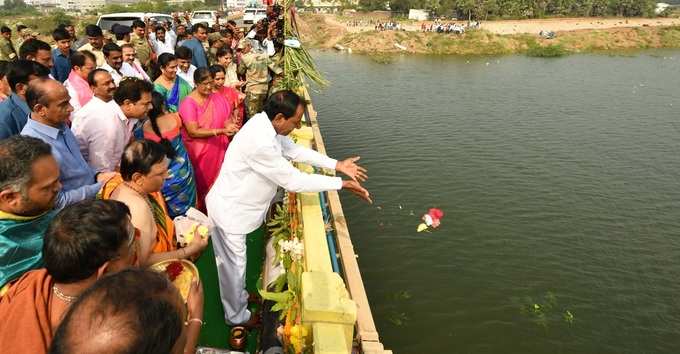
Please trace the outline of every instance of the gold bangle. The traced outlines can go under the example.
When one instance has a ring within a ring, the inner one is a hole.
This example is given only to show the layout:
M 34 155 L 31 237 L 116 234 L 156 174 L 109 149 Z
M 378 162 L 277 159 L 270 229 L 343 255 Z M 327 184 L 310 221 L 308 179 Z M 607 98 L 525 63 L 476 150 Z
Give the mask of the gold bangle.
M 189 322 L 195 322 L 200 323 L 201 327 L 202 325 L 203 327 L 204 323 L 201 319 L 195 318 L 191 318 L 186 321 L 185 322 L 185 326 L 188 326 L 189 324 Z

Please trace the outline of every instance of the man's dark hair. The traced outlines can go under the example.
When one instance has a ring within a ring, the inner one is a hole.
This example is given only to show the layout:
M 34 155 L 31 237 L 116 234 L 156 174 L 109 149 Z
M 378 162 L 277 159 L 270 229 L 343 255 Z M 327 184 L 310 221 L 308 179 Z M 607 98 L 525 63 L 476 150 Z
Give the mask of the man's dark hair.
M 2 25 L 4 26 L 0 27 L 0 33 L 11 33 L 11 29 L 7 26 Z
M 33 61 L 23 59 L 9 63 L 7 70 L 7 80 L 13 92 L 16 92 L 16 88 L 19 83 L 27 85 L 31 76 L 42 77 L 48 77 L 50 72 L 48 68 L 41 64 Z
M 85 26 L 85 32 L 86 36 L 91 37 L 99 37 L 103 36 L 103 33 L 100 27 L 96 25 L 92 24 Z
M 116 103 L 120 105 L 126 100 L 129 100 L 133 102 L 138 102 L 141 98 L 143 93 L 151 93 L 154 89 L 153 84 L 147 81 L 132 77 L 128 77 L 121 81 L 113 97 Z
M 6 76 L 9 66 L 10 62 L 3 60 L 1 61 L 0 62 L 0 80 L 1 80 Z
M 51 146 L 39 139 L 27 136 L 19 135 L 15 135 L 0 141 L 0 191 L 10 188 L 15 192 L 23 192 L 32 178 L 32 165 L 39 159 L 51 155 Z
M 237 25 L 236 21 L 232 20 L 228 20 L 227 23 L 232 25 L 232 26 L 236 27 Z
M 282 113 L 286 119 L 293 117 L 296 112 L 298 106 L 304 103 L 298 95 L 293 92 L 288 90 L 279 91 L 271 95 L 266 102 L 264 106 L 264 110 L 270 120 L 273 120 L 277 114 Z
M 141 28 L 145 28 L 146 26 L 144 22 L 141 20 L 137 19 L 133 21 L 131 27 L 133 29 L 141 27 Z
M 53 219 L 45 233 L 43 248 L 43 260 L 48 273 L 58 283 L 74 283 L 91 277 L 105 263 L 118 257 L 119 251 L 123 245 L 129 245 L 132 240 L 130 233 L 129 209 L 124 203 L 112 200 L 97 200 L 93 199 L 76 203 L 64 209 Z
M 208 27 L 205 23 L 201 22 L 195 24 L 193 24 L 191 28 L 191 33 L 197 33 L 198 29 L 203 29 L 207 32 L 208 31 Z
M 16 31 L 18 32 L 20 32 L 24 29 L 28 28 L 27 26 L 23 25 L 19 24 L 21 25 L 17 25 L 16 27 Z
M 146 139 L 142 139 L 131 142 L 127 145 L 123 153 L 121 160 L 120 171 L 122 179 L 126 181 L 130 181 L 134 173 L 139 173 L 146 176 L 151 170 L 152 166 L 162 162 L 167 156 L 166 151 L 164 146 L 158 143 Z
M 175 51 L 175 56 L 179 59 L 187 60 L 191 60 L 193 56 L 192 50 L 188 48 L 183 46 L 179 46 Z
M 95 67 L 96 65 L 96 58 L 92 52 L 85 50 L 81 51 L 77 51 L 75 52 L 70 56 L 71 68 L 72 69 L 75 67 L 82 67 L 84 66 L 87 59 L 88 59 L 95 63 Z
M 233 57 L 233 52 L 231 48 L 225 45 L 217 50 L 216 54 L 216 58 L 220 58 L 225 56 L 228 55 L 232 55 Z
M 49 44 L 43 41 L 36 39 L 28 39 L 22 44 L 19 50 L 19 55 L 20 59 L 26 59 L 28 55 L 36 56 L 39 50 L 51 51 L 52 49 Z
M 108 58 L 111 52 L 113 52 L 117 51 L 122 53 L 122 49 L 117 44 L 113 43 L 108 43 L 103 46 L 102 51 L 105 57 Z
M 154 33 L 159 33 L 157 32 L 161 31 L 165 33 L 166 32 L 164 27 L 160 26 L 158 26 L 154 29 Z
M 57 28 L 53 31 L 52 36 L 55 41 L 66 40 L 70 40 L 71 38 L 70 34 L 68 32 L 65 28 Z
M 88 74 L 87 81 L 90 86 L 94 86 L 96 85 L 95 76 L 98 75 L 96 74 L 101 72 L 104 73 L 109 73 L 107 70 L 99 68 L 93 70 Z
M 29 107 L 32 111 L 36 104 L 40 104 L 47 107 L 50 103 L 50 95 L 48 91 L 45 87 L 45 84 L 50 81 L 55 81 L 51 79 L 46 77 L 43 77 L 33 80 L 28 84 L 28 88 L 26 92 L 26 102 Z
M 183 322 L 178 304 L 178 292 L 165 275 L 150 270 L 134 269 L 128 269 L 102 278 L 81 294 L 76 302 L 72 304 L 58 328 L 52 341 L 49 353 L 54 354 L 80 353 L 78 345 L 84 343 L 96 352 L 105 352 L 111 354 L 142 353 L 170 353 L 182 332 Z M 104 334 L 119 340 L 96 343 L 106 348 L 92 348 L 88 340 L 98 338 Z

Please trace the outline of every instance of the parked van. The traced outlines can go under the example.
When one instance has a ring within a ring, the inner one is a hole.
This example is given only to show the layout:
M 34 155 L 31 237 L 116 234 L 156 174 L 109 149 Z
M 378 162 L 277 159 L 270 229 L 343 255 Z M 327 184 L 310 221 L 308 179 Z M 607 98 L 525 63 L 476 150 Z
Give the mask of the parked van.
M 251 24 L 256 23 L 260 20 L 267 17 L 265 8 L 245 8 L 244 12 L 243 21 L 244 24 Z
M 127 12 L 125 13 L 118 13 L 102 15 L 98 18 L 97 25 L 103 30 L 110 31 L 113 25 L 117 23 L 122 25 L 131 26 L 134 20 L 139 20 L 143 21 L 148 18 L 157 22 L 163 21 L 172 23 L 174 19 L 170 15 L 158 13 Z
M 191 21 L 192 25 L 203 22 L 203 23 L 207 23 L 209 27 L 213 26 L 216 22 L 217 16 L 220 12 L 218 11 L 203 10 L 199 11 L 194 11 L 191 16 Z

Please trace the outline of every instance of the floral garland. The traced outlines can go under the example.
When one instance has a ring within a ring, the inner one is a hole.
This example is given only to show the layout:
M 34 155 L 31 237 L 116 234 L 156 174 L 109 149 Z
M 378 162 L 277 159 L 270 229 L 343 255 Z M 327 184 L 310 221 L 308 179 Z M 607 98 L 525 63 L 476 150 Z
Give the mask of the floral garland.
M 275 302 L 271 309 L 274 312 L 280 312 L 280 318 L 284 324 L 279 328 L 278 333 L 282 340 L 285 352 L 298 354 L 311 351 L 311 339 L 308 335 L 309 331 L 301 322 L 301 278 L 303 270 L 304 248 L 302 241 L 302 229 L 300 221 L 300 214 L 297 204 L 296 193 L 287 192 L 281 205 L 277 205 L 274 216 L 267 224 L 273 241 L 273 245 L 276 253 L 274 261 L 279 263 L 286 271 L 274 281 L 272 291 L 259 290 L 263 299 Z

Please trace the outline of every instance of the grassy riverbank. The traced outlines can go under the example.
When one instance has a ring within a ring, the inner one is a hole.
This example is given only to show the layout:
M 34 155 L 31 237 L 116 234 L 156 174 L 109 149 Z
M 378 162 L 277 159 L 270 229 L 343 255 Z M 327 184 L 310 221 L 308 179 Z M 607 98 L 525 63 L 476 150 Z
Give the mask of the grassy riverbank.
M 574 53 L 660 48 L 680 48 L 680 26 L 657 26 L 626 28 L 588 29 L 557 32 L 557 37 L 550 40 L 542 38 L 535 34 L 498 34 L 483 30 L 473 30 L 461 35 L 411 31 L 374 31 L 350 32 L 340 24 L 319 16 L 305 16 L 302 28 L 303 38 L 308 45 L 318 48 L 330 48 L 337 44 L 350 48 L 355 53 L 368 54 L 378 58 L 391 54 L 402 53 L 453 55 L 484 55 L 525 54 L 533 56 L 559 56 Z M 397 45 L 407 48 L 401 50 Z

